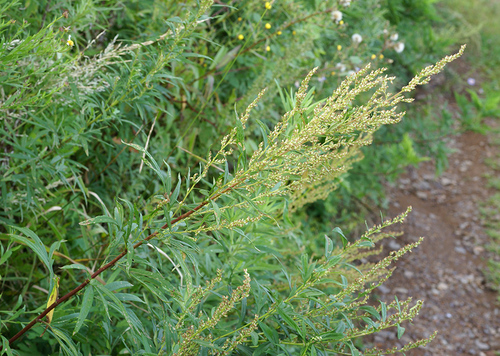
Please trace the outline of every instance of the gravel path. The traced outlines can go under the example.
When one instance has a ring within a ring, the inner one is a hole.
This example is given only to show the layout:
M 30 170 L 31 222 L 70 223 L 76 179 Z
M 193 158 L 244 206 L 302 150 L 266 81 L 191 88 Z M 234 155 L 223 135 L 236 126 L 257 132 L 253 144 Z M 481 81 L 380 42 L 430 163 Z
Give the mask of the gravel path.
M 410 169 L 393 187 L 389 187 L 390 215 L 395 216 L 411 205 L 413 210 L 404 226 L 405 235 L 397 239 L 385 242 L 384 251 L 399 249 L 404 244 L 416 241 L 421 236 L 426 237 L 421 246 L 398 262 L 396 271 L 386 284 L 377 289 L 378 297 L 387 302 L 392 301 L 395 294 L 400 299 L 405 299 L 409 296 L 424 300 L 424 307 L 412 325 L 403 325 L 407 331 L 401 340 L 397 340 L 395 332 L 384 332 L 374 336 L 371 342 L 382 349 L 423 338 L 438 330 L 438 337 L 426 347 L 409 351 L 406 355 L 433 355 L 470 355 L 493 356 L 500 354 L 500 306 L 497 300 L 497 294 L 486 284 L 482 271 L 485 267 L 488 256 L 485 246 L 488 240 L 479 213 L 479 206 L 494 193 L 488 188 L 484 175 L 489 169 L 483 162 L 485 158 L 494 156 L 496 149 L 489 144 L 486 137 L 475 133 L 466 133 L 452 139 L 450 146 L 458 151 L 450 157 L 450 167 L 441 177 L 435 178 L 432 162 L 426 162 L 417 169 Z

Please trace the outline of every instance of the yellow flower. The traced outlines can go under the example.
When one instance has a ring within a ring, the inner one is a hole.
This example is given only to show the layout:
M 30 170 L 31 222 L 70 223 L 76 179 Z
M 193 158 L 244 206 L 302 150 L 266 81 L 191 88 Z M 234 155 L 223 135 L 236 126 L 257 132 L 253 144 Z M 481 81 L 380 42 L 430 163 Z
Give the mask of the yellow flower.
M 282 33 L 282 31 L 277 31 L 277 35 L 281 35 Z
M 269 10 L 270 9 L 273 7 L 271 6 L 270 2 L 266 2 L 265 4 L 265 8 Z
M 384 57 L 383 53 L 382 55 L 381 53 L 379 56 L 379 59 L 383 59 Z
M 238 37 L 239 40 L 243 40 L 244 38 L 245 37 L 241 34 L 239 34 Z
M 266 22 L 265 27 L 266 29 L 270 29 L 271 28 L 271 24 L 267 23 Z
M 296 35 L 296 31 L 294 31 L 296 30 L 292 31 L 292 35 Z
M 69 34 L 68 39 L 66 43 L 68 46 L 73 47 L 74 45 L 74 43 L 71 39 L 71 34 L 70 36 Z
M 266 51 L 270 52 L 269 51 L 271 50 L 270 46 L 267 46 L 266 49 Z
M 376 59 L 376 55 L 374 54 L 372 54 L 371 57 L 372 60 Z
M 344 23 L 344 22 L 342 19 L 340 22 L 339 20 L 339 25 L 343 25 Z
M 342 50 L 342 46 L 341 45 L 337 45 L 337 50 L 340 51 Z
M 332 76 L 336 74 L 335 70 L 334 72 L 333 70 L 331 73 Z
M 242 21 L 242 17 L 238 17 L 237 21 L 238 19 L 238 21 Z

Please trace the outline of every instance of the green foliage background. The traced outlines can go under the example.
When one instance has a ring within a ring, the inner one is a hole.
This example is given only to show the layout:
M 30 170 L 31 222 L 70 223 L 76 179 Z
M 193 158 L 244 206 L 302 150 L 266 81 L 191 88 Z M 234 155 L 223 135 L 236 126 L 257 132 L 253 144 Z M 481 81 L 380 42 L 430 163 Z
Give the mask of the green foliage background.
M 25 354 L 231 354 L 315 354 L 358 353 L 358 337 L 392 326 L 402 335 L 401 321 L 413 318 L 420 308 L 403 301 L 374 308 L 359 302 L 390 274 L 383 268 L 398 255 L 379 265 L 352 265 L 381 237 L 378 226 L 351 245 L 370 206 L 384 206 L 383 181 L 396 178 L 404 167 L 434 156 L 440 170 L 447 166 L 445 145 L 434 139 L 452 132 L 452 118 L 434 108 L 421 106 L 410 111 L 412 118 L 396 126 L 385 126 L 373 135 L 374 145 L 358 149 L 348 172 L 334 177 L 328 187 L 337 187 L 334 194 L 288 213 L 291 202 L 276 192 L 284 186 L 275 186 L 256 203 L 241 196 L 209 204 L 210 213 L 190 226 L 182 223 L 134 251 L 131 247 L 181 213 L 187 213 L 235 176 L 236 167 L 245 166 L 245 154 L 215 163 L 222 166 L 203 172 L 222 139 L 237 127 L 240 151 L 254 152 L 295 101 L 298 85 L 314 66 L 318 68 L 304 102 L 309 116 L 349 75 L 371 62 L 374 69 L 386 66 L 398 78 L 390 89 L 398 89 L 424 67 L 440 59 L 456 41 L 453 23 L 447 26 L 432 1 L 357 0 L 348 7 L 336 2 L 314 1 L 230 1 L 210 6 L 207 1 L 70 1 L 0 1 L 0 62 L 2 114 L 0 200 L 2 352 Z M 39 323 L 10 349 L 6 341 L 44 309 L 58 274 L 62 296 L 126 248 L 126 258 L 70 301 L 55 309 L 53 320 L 44 337 L 39 337 L 46 325 Z M 256 106 L 241 138 L 240 118 L 265 86 L 269 89 Z M 315 304 L 338 308 L 339 313 L 314 315 Z M 397 32 L 405 50 L 397 54 L 390 36 Z M 202 188 L 192 194 L 190 183 L 197 171 Z M 343 12 L 343 24 L 332 21 L 331 12 L 338 9 Z M 361 93 L 351 105 L 366 103 L 372 93 Z M 216 227 L 195 240 L 205 223 Z M 222 225 L 247 219 L 244 224 L 223 230 Z M 351 40 L 355 32 L 364 38 L 359 45 Z M 361 282 L 355 278 L 356 269 L 365 274 Z M 337 226 L 354 233 L 345 237 Z M 387 316 L 391 307 L 399 317 Z M 190 326 L 202 331 L 191 335 Z M 221 323 L 208 326 L 209 319 Z M 345 299 L 329 298 L 341 294 Z

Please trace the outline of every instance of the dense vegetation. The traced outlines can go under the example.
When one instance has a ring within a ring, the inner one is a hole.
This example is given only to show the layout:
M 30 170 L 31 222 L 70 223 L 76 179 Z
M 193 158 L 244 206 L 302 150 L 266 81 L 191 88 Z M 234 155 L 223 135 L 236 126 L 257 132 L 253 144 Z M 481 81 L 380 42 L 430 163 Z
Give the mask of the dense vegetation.
M 204 355 L 357 354 L 364 348 L 361 337 L 393 326 L 399 337 L 406 331 L 400 324 L 415 317 L 423 303 L 397 300 L 390 304 L 368 305 L 370 293 L 391 275 L 390 264 L 419 244 L 410 245 L 373 264 L 365 259 L 377 253 L 376 242 L 398 234 L 385 229 L 407 215 L 360 229 L 370 206 L 384 206 L 383 181 L 394 179 L 404 167 L 432 156 L 441 171 L 446 165 L 446 147 L 436 138 L 454 131 L 450 116 L 437 121 L 442 108 L 410 108 L 413 121 L 399 123 L 416 86 L 424 83 L 458 55 L 442 58 L 460 38 L 448 27 L 436 25 L 443 21 L 432 1 L 341 0 L 332 2 L 301 0 L 270 1 L 94 1 L 0 1 L 0 30 L 1 116 L 0 216 L 1 322 L 2 354 L 125 354 Z M 397 350 L 363 350 L 364 355 L 388 354 Z M 407 345 L 404 350 L 428 343 L 424 340 Z

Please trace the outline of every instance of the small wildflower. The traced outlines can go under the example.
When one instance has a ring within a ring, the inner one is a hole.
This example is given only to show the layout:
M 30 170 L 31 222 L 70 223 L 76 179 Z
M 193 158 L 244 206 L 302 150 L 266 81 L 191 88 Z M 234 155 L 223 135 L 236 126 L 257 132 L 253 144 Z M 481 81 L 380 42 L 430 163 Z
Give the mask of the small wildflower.
M 343 13 L 337 10 L 331 13 L 331 18 L 338 24 L 342 19 Z
M 362 42 L 362 36 L 356 33 L 352 35 L 352 41 L 356 44 L 358 44 Z
M 379 56 L 379 59 L 383 59 L 384 57 L 383 53 L 382 55 L 381 53 Z
M 299 81 L 295 81 L 294 86 L 297 88 L 301 87 L 300 86 L 300 82 Z
M 337 45 L 337 50 L 340 51 L 342 50 L 342 46 L 341 45 Z
M 351 0 L 341 0 L 339 1 L 340 5 L 347 7 L 350 6 L 351 2 Z
M 341 73 L 345 72 L 346 68 L 347 67 L 343 64 L 339 62 L 339 63 L 336 64 L 335 68 L 341 72 Z
M 294 31 L 296 30 L 292 31 L 292 35 L 296 35 L 296 31 Z
M 238 19 L 238 21 L 242 21 L 242 17 L 238 17 L 237 21 Z
M 267 29 L 271 29 L 271 24 L 267 23 L 265 25 L 266 30 Z
M 68 18 L 69 14 L 68 10 L 67 10 L 63 11 L 63 12 L 62 16 L 66 18 Z
M 272 8 L 271 4 L 269 3 L 271 2 L 266 2 L 265 4 L 265 8 L 268 10 Z
M 476 84 L 476 80 L 473 78 L 468 78 L 467 81 L 468 85 L 473 86 Z
M 326 76 L 322 76 L 317 79 L 319 80 L 317 81 L 322 82 L 326 81 Z
M 74 43 L 71 39 L 71 34 L 70 36 L 69 34 L 68 39 L 66 43 L 68 46 L 73 47 L 74 45 Z
M 340 22 L 339 20 L 339 25 L 344 25 L 344 21 L 342 19 Z
M 270 52 L 269 51 L 271 50 L 270 46 L 266 46 L 266 51 Z
M 354 74 L 356 72 L 352 70 L 350 70 L 347 72 L 347 76 L 350 76 Z
M 371 55 L 371 60 L 375 60 L 376 59 L 376 55 L 374 54 Z
M 241 34 L 239 34 L 238 37 L 239 40 L 243 40 L 244 38 L 245 37 Z
M 390 40 L 394 42 L 398 40 L 399 36 L 398 37 L 398 33 L 395 33 L 390 36 Z
M 281 35 L 282 33 L 282 31 L 277 31 L 277 35 Z
M 405 47 L 404 43 L 403 42 L 399 42 L 395 44 L 394 49 L 397 53 L 399 53 L 403 52 L 403 51 Z
M 334 71 L 332 71 L 331 74 L 333 76 L 337 73 Z

